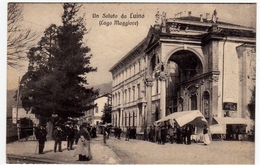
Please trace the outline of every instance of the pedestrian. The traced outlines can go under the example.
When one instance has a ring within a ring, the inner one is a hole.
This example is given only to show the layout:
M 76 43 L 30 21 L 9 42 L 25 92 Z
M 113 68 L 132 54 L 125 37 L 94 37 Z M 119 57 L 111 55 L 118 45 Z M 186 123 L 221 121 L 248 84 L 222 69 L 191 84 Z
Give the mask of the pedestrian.
M 136 128 L 137 127 L 133 126 L 133 139 L 136 139 Z
M 125 141 L 129 141 L 130 131 L 129 127 L 127 126 L 126 130 Z
M 203 134 L 204 145 L 207 145 L 211 143 L 210 140 L 208 132 L 209 132 L 209 127 L 208 129 L 207 125 L 204 125 Z
M 117 138 L 118 136 L 118 128 L 116 127 L 114 127 L 114 137 Z
M 174 135 L 174 137 L 173 137 L 175 142 L 177 143 L 177 125 L 174 123 L 173 131 Z
M 108 135 L 107 134 L 107 139 L 109 139 L 111 131 L 111 128 L 109 127 L 107 127 L 107 131 Z
M 161 142 L 164 146 L 166 142 L 167 130 L 165 126 L 166 125 L 162 126 L 161 131 Z
M 152 130 L 152 126 L 150 126 L 148 132 L 148 141 L 152 142 L 153 136 Z
M 77 135 L 79 131 L 78 125 L 74 125 L 73 129 L 74 133 L 74 141 L 77 146 L 77 144 L 78 140 Z
M 174 132 L 174 131 L 172 126 L 170 126 L 168 130 L 168 133 L 170 137 L 170 143 L 173 144 Z
M 192 130 L 191 125 L 189 125 L 187 126 L 185 131 L 187 132 L 185 132 L 187 139 L 187 145 L 190 145 L 191 143 L 191 138 Z
M 181 129 L 178 125 L 176 129 L 177 139 L 177 144 L 181 144 Z
M 92 129 L 93 138 L 96 138 L 97 137 L 96 130 L 96 126 L 93 126 Z
M 80 126 L 80 130 L 77 135 L 78 141 L 78 143 L 74 153 L 74 156 L 78 155 L 78 160 L 81 161 L 87 161 L 92 159 L 93 158 L 92 155 L 90 145 L 90 134 L 87 128 L 87 124 L 85 123 L 84 123 Z
M 121 138 L 122 129 L 121 129 L 119 125 L 118 130 L 118 136 L 117 134 L 119 141 Z
M 73 150 L 73 146 L 72 148 L 73 145 L 74 137 L 75 136 L 72 124 L 71 122 L 68 122 L 67 126 L 66 124 L 66 128 L 67 142 L 67 150 Z
M 157 132 L 157 143 L 160 144 L 162 143 L 161 138 L 161 127 L 159 125 Z
M 107 145 L 106 141 L 108 134 L 106 126 L 104 126 L 103 129 L 103 144 L 106 145 Z
M 38 148 L 38 153 L 40 154 L 44 154 L 43 152 L 45 144 L 45 141 L 47 141 L 46 135 L 47 137 L 47 132 L 44 126 L 43 125 L 39 125 L 37 129 L 35 131 L 35 135 L 38 142 L 39 147 Z
M 186 131 L 186 126 L 182 127 L 181 128 L 181 144 L 186 144 L 186 133 L 185 129 Z
M 54 152 L 56 152 L 57 148 L 57 144 L 58 146 L 58 151 L 61 152 L 62 152 L 61 148 L 62 138 L 62 131 L 60 126 L 59 125 L 57 126 L 56 127 L 53 133 L 54 143 Z
M 147 132 L 147 128 L 148 127 L 144 126 L 144 140 L 143 138 L 144 141 L 148 140 L 148 136 L 147 138 L 148 134 Z

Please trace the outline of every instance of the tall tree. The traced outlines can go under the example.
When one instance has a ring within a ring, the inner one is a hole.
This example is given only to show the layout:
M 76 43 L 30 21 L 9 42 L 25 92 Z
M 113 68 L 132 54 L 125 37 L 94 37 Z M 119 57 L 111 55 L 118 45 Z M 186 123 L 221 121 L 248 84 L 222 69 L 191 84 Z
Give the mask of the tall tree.
M 10 3 L 9 2 L 8 7 L 7 22 L 8 20 L 7 29 L 8 34 L 7 41 L 7 65 L 12 67 L 16 67 L 21 65 L 20 60 L 25 60 L 26 58 L 26 54 L 25 54 L 28 49 L 34 45 L 34 41 L 38 36 L 36 32 L 24 27 L 23 14 L 23 6 L 22 4 L 14 3 Z
M 90 50 L 83 42 L 83 36 L 87 33 L 87 29 L 85 28 L 84 17 L 77 17 L 77 14 L 81 6 L 74 3 L 65 3 L 63 6 L 64 11 L 62 18 L 63 25 L 58 27 L 55 24 L 46 29 L 44 35 L 36 47 L 31 48 L 28 54 L 29 61 L 28 72 L 23 77 L 21 82 L 22 94 L 22 104 L 27 109 L 32 109 L 32 112 L 41 117 L 49 117 L 53 114 L 58 114 L 58 116 L 62 118 L 82 116 L 84 111 L 88 110 L 90 107 L 85 106 L 89 101 L 98 95 L 98 91 L 96 91 L 92 88 L 86 88 L 87 81 L 86 74 L 98 70 L 90 65 L 91 54 L 89 54 Z
M 111 123 L 111 112 L 112 108 L 111 105 L 107 104 L 104 105 L 103 114 L 101 118 L 103 124 L 107 123 Z

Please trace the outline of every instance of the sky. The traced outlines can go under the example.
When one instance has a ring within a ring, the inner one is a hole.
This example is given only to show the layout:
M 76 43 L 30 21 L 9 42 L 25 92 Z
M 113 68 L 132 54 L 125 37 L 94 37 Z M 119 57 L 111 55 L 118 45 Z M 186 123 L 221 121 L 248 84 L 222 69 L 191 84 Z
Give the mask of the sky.
M 216 8 L 219 21 L 242 25 L 245 26 L 256 27 L 256 4 L 241 4 L 230 3 L 226 4 L 206 3 L 154 3 L 145 3 L 82 3 L 83 5 L 78 15 L 83 16 L 85 13 L 86 26 L 88 30 L 88 34 L 84 38 L 84 42 L 90 47 L 93 57 L 91 60 L 91 65 L 98 68 L 97 72 L 87 74 L 88 83 L 92 86 L 112 81 L 112 76 L 109 70 L 113 65 L 123 57 L 136 45 L 147 36 L 150 26 L 154 25 L 155 21 L 155 15 L 157 11 L 161 12 L 166 12 L 166 18 L 174 18 L 177 13 L 182 12 L 183 16 L 188 15 L 188 11 L 191 11 L 193 16 L 199 17 L 201 13 L 205 17 L 207 12 L 211 15 Z M 38 32 L 39 38 L 43 36 L 43 32 L 51 24 L 61 25 L 61 16 L 63 12 L 62 5 L 61 3 L 24 3 L 24 26 L 32 29 Z M 27 70 L 28 63 L 25 63 L 24 67 L 16 69 L 7 67 L 7 89 L 15 89 L 18 85 L 18 78 L 23 76 L 23 75 Z M 138 22 L 137 25 L 122 26 L 120 25 L 113 25 L 115 20 L 127 22 Z M 142 15 L 142 18 L 132 18 L 136 15 Z M 110 26 L 104 25 L 109 22 L 113 23 Z M 38 43 L 39 39 L 34 42 Z

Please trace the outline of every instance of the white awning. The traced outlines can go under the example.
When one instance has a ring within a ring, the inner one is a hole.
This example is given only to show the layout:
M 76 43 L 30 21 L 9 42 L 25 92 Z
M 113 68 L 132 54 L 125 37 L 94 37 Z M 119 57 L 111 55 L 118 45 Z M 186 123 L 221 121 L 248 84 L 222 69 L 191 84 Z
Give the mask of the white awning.
M 251 120 L 248 120 L 244 118 L 239 118 L 223 117 L 214 117 L 214 118 L 218 124 L 239 124 L 248 125 L 250 121 Z
M 213 124 L 215 125 L 210 125 L 209 129 L 210 127 L 210 133 L 213 134 L 226 134 L 226 125 L 224 124 Z
M 191 110 L 193 111 L 188 111 L 176 112 L 169 115 L 157 121 L 155 121 L 155 125 L 159 125 L 162 122 L 166 121 L 170 121 L 170 123 L 173 123 L 175 120 L 181 128 L 183 126 L 186 124 L 199 125 L 201 126 L 206 125 L 208 124 L 206 120 L 199 110 Z

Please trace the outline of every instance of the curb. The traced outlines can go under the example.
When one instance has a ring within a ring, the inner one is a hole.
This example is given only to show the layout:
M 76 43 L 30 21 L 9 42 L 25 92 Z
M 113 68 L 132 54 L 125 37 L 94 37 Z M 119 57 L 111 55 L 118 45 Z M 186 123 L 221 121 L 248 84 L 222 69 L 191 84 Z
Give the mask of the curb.
M 8 163 L 9 158 L 13 159 L 24 160 L 34 161 L 39 163 L 43 163 L 56 164 L 62 164 L 63 162 L 51 160 L 49 160 L 42 158 L 38 158 L 27 156 L 23 156 L 10 154 L 6 154 L 6 163 Z

